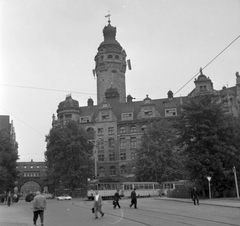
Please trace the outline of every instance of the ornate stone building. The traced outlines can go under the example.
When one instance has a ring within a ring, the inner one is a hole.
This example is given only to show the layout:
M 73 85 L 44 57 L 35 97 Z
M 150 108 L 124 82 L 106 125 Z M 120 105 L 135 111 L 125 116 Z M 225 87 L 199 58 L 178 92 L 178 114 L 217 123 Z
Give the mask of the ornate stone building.
M 200 74 L 195 81 L 195 87 L 191 93 L 185 97 L 173 97 L 172 91 L 168 91 L 166 98 L 152 99 L 147 95 L 142 101 L 133 101 L 134 98 L 130 95 L 126 96 L 125 71 L 126 73 L 126 53 L 116 39 L 116 28 L 111 26 L 110 21 L 108 25 L 104 27 L 103 32 L 104 40 L 98 48 L 98 52 L 95 58 L 96 65 L 95 70 L 97 81 L 97 105 L 94 105 L 93 99 L 89 98 L 86 106 L 79 106 L 79 102 L 68 95 L 65 100 L 60 103 L 57 110 L 57 117 L 53 116 L 52 126 L 57 126 L 65 123 L 69 120 L 75 120 L 87 130 L 91 130 L 95 132 L 96 163 L 96 175 L 101 178 L 110 177 L 119 180 L 134 180 L 134 163 L 137 149 L 140 147 L 142 134 L 150 122 L 165 118 L 173 118 L 178 117 L 181 113 L 181 107 L 183 102 L 190 97 L 211 93 L 218 96 L 219 100 L 226 100 L 228 110 L 235 115 L 239 115 L 240 93 L 240 80 L 237 73 L 237 85 L 229 88 L 224 87 L 223 89 L 218 91 L 214 90 L 212 81 L 204 75 L 200 69 Z

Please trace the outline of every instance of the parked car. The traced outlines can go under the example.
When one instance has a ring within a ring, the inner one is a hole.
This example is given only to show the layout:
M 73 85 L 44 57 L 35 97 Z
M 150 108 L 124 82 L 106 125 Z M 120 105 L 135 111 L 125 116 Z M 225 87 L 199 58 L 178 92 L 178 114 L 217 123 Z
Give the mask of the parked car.
M 56 199 L 60 201 L 65 200 L 70 200 L 73 198 L 71 196 L 67 195 L 63 195 L 61 196 L 57 196 Z

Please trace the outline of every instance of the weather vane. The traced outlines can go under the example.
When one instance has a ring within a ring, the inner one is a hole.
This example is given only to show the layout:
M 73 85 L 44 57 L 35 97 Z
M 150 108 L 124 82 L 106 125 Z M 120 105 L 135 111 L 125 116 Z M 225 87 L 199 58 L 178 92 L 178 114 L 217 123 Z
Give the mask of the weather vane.
M 108 22 L 110 25 L 111 20 L 110 22 L 110 16 L 111 16 L 108 10 L 108 15 L 104 16 L 107 18 L 108 18 Z

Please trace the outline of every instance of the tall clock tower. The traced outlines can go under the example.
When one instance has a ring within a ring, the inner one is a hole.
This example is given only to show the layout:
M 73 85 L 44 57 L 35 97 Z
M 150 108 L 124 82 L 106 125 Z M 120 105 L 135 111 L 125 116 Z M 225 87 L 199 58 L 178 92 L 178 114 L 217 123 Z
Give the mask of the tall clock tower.
M 126 53 L 125 51 L 116 39 L 116 27 L 111 26 L 109 18 L 108 25 L 104 27 L 103 31 L 104 41 L 99 45 L 97 54 L 95 57 L 95 69 L 97 80 L 97 104 L 101 103 L 104 99 L 106 90 L 111 87 L 117 89 L 119 93 L 119 102 L 126 102 L 126 86 L 125 82 L 126 62 Z

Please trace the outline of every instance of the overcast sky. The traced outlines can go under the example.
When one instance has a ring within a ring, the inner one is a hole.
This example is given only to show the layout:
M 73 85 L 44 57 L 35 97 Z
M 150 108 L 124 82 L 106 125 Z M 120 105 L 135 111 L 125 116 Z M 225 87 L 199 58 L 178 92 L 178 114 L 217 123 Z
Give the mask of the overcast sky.
M 72 98 L 79 101 L 80 106 L 86 106 L 88 97 L 92 97 L 95 104 L 97 103 L 96 92 L 96 82 L 91 71 L 95 66 L 94 58 L 98 47 L 103 40 L 102 30 L 107 23 L 105 16 L 110 10 L 112 26 L 117 26 L 117 34 L 116 38 L 127 53 L 127 59 L 131 59 L 132 70 L 126 72 L 126 85 L 127 95 L 130 94 L 138 100 L 143 100 L 147 93 L 151 99 L 163 98 L 167 97 L 167 92 L 171 89 L 176 97 L 188 95 L 194 88 L 194 80 L 177 92 L 186 83 L 198 73 L 200 67 L 204 67 L 225 48 L 240 35 L 240 0 L 113 0 L 0 0 L 0 115 L 9 115 L 14 124 L 19 149 L 20 161 L 43 160 L 46 148 L 45 135 L 49 133 L 51 127 L 52 115 L 56 113 L 59 102 L 64 101 L 67 94 L 72 94 Z M 222 89 L 223 85 L 231 87 L 236 84 L 235 72 L 240 70 L 240 37 L 214 61 L 203 70 L 203 74 L 210 77 L 216 90 Z

